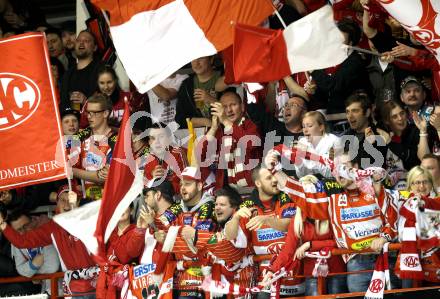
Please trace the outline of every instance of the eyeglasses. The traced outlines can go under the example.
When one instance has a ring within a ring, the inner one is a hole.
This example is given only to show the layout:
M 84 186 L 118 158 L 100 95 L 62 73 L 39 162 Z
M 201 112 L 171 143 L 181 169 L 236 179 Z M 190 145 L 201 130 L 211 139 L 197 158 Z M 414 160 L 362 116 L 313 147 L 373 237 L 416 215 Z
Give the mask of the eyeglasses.
M 430 181 L 426 180 L 421 180 L 423 181 L 416 181 L 412 182 L 412 185 L 417 186 L 426 185 L 430 184 Z
M 91 117 L 95 117 L 96 116 L 100 113 L 104 112 L 106 110 L 102 110 L 98 111 L 86 111 L 87 115 L 87 116 Z

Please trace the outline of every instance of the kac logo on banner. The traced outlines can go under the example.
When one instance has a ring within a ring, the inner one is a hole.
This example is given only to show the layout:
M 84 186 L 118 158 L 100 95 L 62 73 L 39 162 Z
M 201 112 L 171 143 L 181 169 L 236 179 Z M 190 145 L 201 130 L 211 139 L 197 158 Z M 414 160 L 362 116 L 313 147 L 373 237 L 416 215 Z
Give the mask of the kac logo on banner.
M 0 131 L 10 129 L 26 121 L 37 109 L 39 105 L 41 97 L 40 91 L 36 83 L 27 77 L 13 73 L 0 73 Z
M 369 290 L 374 293 L 378 293 L 383 289 L 384 285 L 383 281 L 380 279 L 374 279 L 371 283 L 369 287 Z
M 410 268 L 414 268 L 419 266 L 419 261 L 418 257 L 412 256 L 407 256 L 403 261 L 404 265 Z
M 284 242 L 276 242 L 271 244 L 267 247 L 268 254 L 279 254 L 281 251 L 284 244 Z

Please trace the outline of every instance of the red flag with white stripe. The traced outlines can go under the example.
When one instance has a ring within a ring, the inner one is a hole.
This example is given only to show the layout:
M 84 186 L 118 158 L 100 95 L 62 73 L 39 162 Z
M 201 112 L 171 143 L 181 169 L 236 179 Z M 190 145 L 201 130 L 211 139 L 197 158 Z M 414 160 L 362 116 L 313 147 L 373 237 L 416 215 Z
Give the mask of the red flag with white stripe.
M 105 262 L 105 244 L 116 226 L 123 213 L 142 191 L 143 187 L 143 175 L 139 170 L 133 157 L 131 145 L 131 129 L 129 121 L 129 110 L 128 103 L 125 103 L 124 113 L 117 141 L 113 153 L 109 173 L 104 188 L 103 198 L 68 212 L 57 215 L 54 220 L 68 232 L 82 241 L 90 252 L 99 257 L 100 262 Z
M 266 82 L 278 80 L 295 73 L 331 67 L 339 64 L 347 58 L 347 51 L 344 45 L 344 37 L 337 27 L 333 19 L 333 12 L 331 6 L 327 5 L 289 25 L 285 30 L 274 30 L 240 24 L 236 26 L 233 47 L 233 70 L 235 82 Z
M 127 72 L 128 76 L 141 93 L 147 92 L 181 67 L 196 58 L 213 55 L 231 45 L 233 40 L 233 23 L 239 23 L 258 25 L 274 11 L 271 1 L 265 0 L 171 0 L 133 0 L 129 1 L 107 0 L 91 0 L 94 4 L 110 13 L 110 30 L 117 53 Z
M 103 257 L 105 256 L 104 249 L 107 241 L 122 215 L 137 196 L 142 192 L 143 186 L 143 176 L 137 167 L 133 156 L 131 144 L 131 128 L 129 120 L 129 109 L 128 104 L 126 101 L 123 116 L 117 142 L 113 154 L 108 176 L 104 188 L 103 196 L 96 227 L 95 236 L 98 241 L 98 254 Z

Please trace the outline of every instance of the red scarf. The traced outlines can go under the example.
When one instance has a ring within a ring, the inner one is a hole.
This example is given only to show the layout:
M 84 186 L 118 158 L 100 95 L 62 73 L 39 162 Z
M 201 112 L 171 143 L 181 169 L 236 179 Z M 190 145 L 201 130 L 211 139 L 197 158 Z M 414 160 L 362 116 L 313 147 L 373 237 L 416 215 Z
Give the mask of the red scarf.
M 250 293 L 253 294 L 259 293 L 266 289 L 266 287 L 262 285 L 258 285 L 254 287 L 250 288 L 241 286 L 237 284 L 232 284 L 226 281 L 215 281 L 211 279 L 205 279 L 203 283 L 200 288 L 205 291 L 214 292 L 218 294 L 231 294 L 235 296 L 242 296 Z M 280 285 L 280 279 L 288 274 L 288 272 L 293 271 L 297 274 L 300 268 L 300 262 L 297 260 L 291 260 L 290 262 L 278 271 L 274 273 L 270 283 L 269 289 L 270 295 L 270 299 L 279 299 Z
M 389 243 L 385 243 L 383 247 L 383 253 L 379 255 L 376 261 L 375 267 L 369 287 L 363 299 L 382 299 L 383 297 L 385 288 L 390 290 L 390 278 L 388 260 L 388 247 Z
M 404 225 L 402 237 L 402 245 L 400 253 L 400 279 L 407 279 L 422 280 L 424 275 L 423 274 L 419 253 L 417 246 L 416 217 L 416 211 L 418 208 L 418 198 L 411 197 L 404 203 L 399 212 L 401 217 L 404 219 Z

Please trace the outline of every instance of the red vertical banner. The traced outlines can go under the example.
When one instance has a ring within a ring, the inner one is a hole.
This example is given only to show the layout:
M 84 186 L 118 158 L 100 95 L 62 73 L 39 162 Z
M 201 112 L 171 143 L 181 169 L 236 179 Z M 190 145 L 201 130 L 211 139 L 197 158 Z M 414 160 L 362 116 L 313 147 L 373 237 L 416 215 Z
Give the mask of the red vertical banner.
M 0 40 L 0 190 L 8 189 L 66 178 L 65 165 L 65 158 L 57 99 L 50 68 L 50 64 L 45 36 L 41 33 L 29 33 Z

